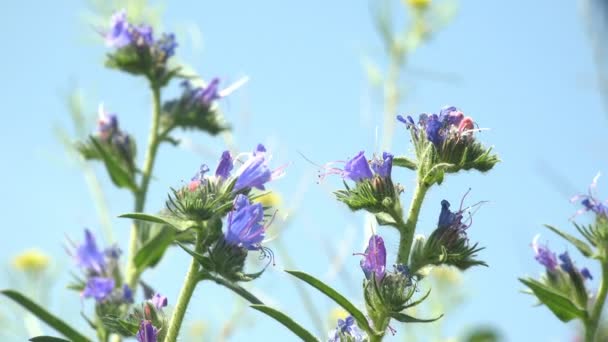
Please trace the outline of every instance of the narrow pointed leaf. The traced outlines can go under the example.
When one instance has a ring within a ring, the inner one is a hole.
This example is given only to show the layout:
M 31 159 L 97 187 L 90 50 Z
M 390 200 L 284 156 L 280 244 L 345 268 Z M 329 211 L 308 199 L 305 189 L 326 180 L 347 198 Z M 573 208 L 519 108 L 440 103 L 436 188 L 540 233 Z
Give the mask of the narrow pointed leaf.
M 197 225 L 194 221 L 192 221 L 175 219 L 175 218 L 167 216 L 163 216 L 153 215 L 142 213 L 128 213 L 118 216 L 121 218 L 129 218 L 149 222 L 164 224 L 168 225 L 175 229 L 179 231 L 184 231 Z
M 29 340 L 29 341 L 34 342 L 69 342 L 71 341 L 60 338 L 49 336 L 38 336 L 30 339 Z
M 178 246 L 180 246 L 183 250 L 189 254 L 195 259 L 196 259 L 203 268 L 207 270 L 213 270 L 214 268 L 213 262 L 210 259 L 210 258 L 201 254 L 191 250 L 181 243 L 177 242 Z
M 413 317 L 403 313 L 391 313 L 390 316 L 396 320 L 397 320 L 404 323 L 428 323 L 433 322 L 443 317 L 443 314 L 435 318 L 431 319 L 421 319 Z
M 589 257 L 593 256 L 593 251 L 590 246 L 583 241 L 554 227 L 550 225 L 545 224 L 544 226 L 551 230 L 574 245 L 584 256 Z
M 141 271 L 148 267 L 152 267 L 156 265 L 175 238 L 175 231 L 167 228 L 161 230 L 158 234 L 144 244 L 137 252 L 134 258 L 134 263 L 136 268 Z
M 298 271 L 285 271 L 288 273 L 302 280 L 315 288 L 327 296 L 351 314 L 363 329 L 371 335 L 373 332 L 365 315 L 354 305 L 338 292 L 321 281 L 306 273 Z
M 101 157 L 103 161 L 109 175 L 111 179 L 115 185 L 121 188 L 127 188 L 133 191 L 136 191 L 137 187 L 134 182 L 131 174 L 122 166 L 120 162 L 115 159 L 95 138 L 91 138 L 90 140 L 92 144 L 95 148 Z
M 72 341 L 77 342 L 87 342 L 89 339 L 55 316 L 48 311 L 17 291 L 9 290 L 0 291 L 1 293 L 19 304 L 48 325 Z
M 421 303 L 430 295 L 431 291 L 431 289 L 429 289 L 426 294 L 419 299 L 404 306 L 402 310 L 412 307 L 413 307 Z
M 306 342 L 318 342 L 319 340 L 311 333 L 305 329 L 297 323 L 292 319 L 283 313 L 277 310 L 267 306 L 263 305 L 251 305 L 252 308 L 259 311 L 264 313 L 282 324 L 290 330 L 297 336 Z
M 549 287 L 533 279 L 526 279 L 520 278 L 519 280 L 531 289 L 534 294 L 539 300 L 542 303 L 554 313 L 557 318 L 564 322 L 579 318 L 583 319 L 587 317 L 587 312 L 583 309 L 580 308 L 567 297 L 554 291 Z
M 231 290 L 246 300 L 253 304 L 258 304 L 263 305 L 263 302 L 254 295 L 236 283 L 230 281 L 218 276 L 207 273 L 203 273 L 201 277 L 202 280 L 207 279 L 212 280 L 218 284 L 223 286 Z
M 417 167 L 416 162 L 404 156 L 398 156 L 393 158 L 393 165 L 396 166 L 403 167 L 407 168 L 411 170 L 416 170 Z

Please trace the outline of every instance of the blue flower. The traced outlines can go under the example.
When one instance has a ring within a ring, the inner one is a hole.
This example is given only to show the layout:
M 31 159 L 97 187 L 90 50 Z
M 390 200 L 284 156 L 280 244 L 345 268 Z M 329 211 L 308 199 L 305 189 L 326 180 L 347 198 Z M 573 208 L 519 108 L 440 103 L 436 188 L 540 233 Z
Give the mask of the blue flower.
M 534 251 L 535 255 L 535 259 L 548 270 L 553 271 L 556 269 L 558 262 L 555 254 L 546 246 L 538 244 L 538 240 L 541 235 L 536 235 L 532 243 L 532 247 Z
M 585 278 L 590 280 L 594 279 L 593 278 L 588 268 L 582 268 L 580 271 L 581 275 Z
M 103 277 L 92 277 L 88 279 L 88 280 L 82 294 L 86 298 L 92 297 L 99 302 L 103 301 L 110 296 L 114 288 L 115 283 L 114 280 L 115 279 Z
M 178 46 L 175 36 L 173 33 L 169 33 L 171 34 L 163 34 L 160 39 L 156 42 L 156 45 L 159 50 L 163 52 L 165 60 L 175 54 L 176 47 Z
M 455 213 L 450 210 L 450 203 L 445 199 L 441 201 L 441 207 L 442 207 L 439 218 L 438 223 L 438 228 L 448 228 L 457 230 L 462 231 L 466 230 L 468 226 L 462 223 L 463 216 L 461 211 L 455 212 Z
M 365 334 L 357 325 L 353 317 L 349 316 L 343 320 L 338 318 L 338 323 L 336 329 L 330 333 L 328 342 L 341 342 L 341 337 L 349 338 L 348 341 L 357 342 L 361 342 L 365 340 Z
M 132 38 L 136 46 L 143 47 L 148 47 L 154 44 L 153 31 L 152 27 L 148 25 L 141 25 L 132 29 Z
M 164 296 L 158 293 L 156 293 L 151 299 L 152 304 L 157 308 L 155 309 L 160 309 L 167 306 L 168 302 L 167 297 Z
M 583 277 L 588 279 L 592 279 L 592 276 L 590 272 L 587 268 L 583 268 L 579 273 L 579 271 L 574 264 L 569 255 L 568 252 L 565 252 L 559 255 L 560 262 L 561 260 L 560 266 L 564 271 L 570 274 L 574 273 L 578 273 Z
M 133 293 L 131 289 L 127 284 L 123 284 L 122 293 L 122 300 L 126 303 L 133 303 L 134 299 L 133 298 Z
M 599 172 L 593 179 L 588 191 L 588 195 L 577 195 L 572 198 L 570 202 L 574 202 L 580 200 L 583 208 L 579 210 L 575 213 L 575 216 L 583 213 L 587 211 L 591 211 L 596 214 L 596 217 L 606 219 L 608 219 L 608 206 L 604 203 L 603 203 L 595 197 L 595 190 L 600 176 Z
M 230 177 L 230 172 L 232 171 L 233 167 L 233 160 L 232 156 L 229 151 L 224 151 L 222 154 L 221 158 L 215 173 L 216 177 L 224 179 L 226 179 Z
M 414 121 L 411 116 L 404 117 L 400 115 L 397 116 L 397 120 L 405 124 L 407 129 L 412 131 L 414 139 L 419 140 L 421 136 L 420 132 L 423 131 L 425 136 L 428 141 L 432 142 L 437 149 L 441 148 L 446 139 L 458 139 L 464 136 L 473 136 L 469 133 L 474 127 L 474 120 L 470 117 L 465 117 L 463 113 L 454 106 L 446 106 L 440 110 L 440 114 L 420 114 L 417 125 Z
M 439 146 L 443 144 L 445 137 L 441 129 L 443 125 L 439 118 L 436 114 L 432 114 L 427 118 L 425 130 L 426 135 L 428 140 L 432 142 L 435 146 Z
M 364 151 L 360 151 L 356 156 L 346 162 L 343 172 L 342 176 L 351 180 L 357 182 L 364 179 L 369 179 L 373 177 L 373 174 L 371 170 L 368 162 L 364 154 Z
M 228 215 L 227 230 L 225 236 L 226 241 L 233 245 L 243 247 L 249 250 L 258 250 L 262 247 L 260 245 L 264 238 L 266 228 L 263 221 L 264 217 L 263 207 L 261 203 L 257 203 L 251 204 L 247 196 L 240 194 L 234 199 L 234 210 Z
M 361 260 L 360 265 L 367 279 L 371 279 L 372 275 L 377 281 L 381 281 L 384 277 L 386 268 L 386 250 L 383 239 L 378 235 L 372 235 L 369 240 L 367 248 L 363 254 L 364 258 Z
M 383 178 L 390 178 L 392 169 L 393 155 L 387 152 L 383 152 L 382 158 L 374 157 L 371 162 L 371 167 L 375 174 Z
M 151 321 L 147 320 L 142 320 L 140 324 L 140 328 L 136 336 L 138 342 L 157 342 L 157 339 L 158 329 L 153 326 Z
M 85 240 L 82 244 L 77 247 L 75 255 L 76 263 L 87 271 L 99 274 L 102 273 L 106 265 L 106 263 L 103 252 L 99 250 L 96 244 L 95 239 L 92 233 L 87 229 L 85 229 Z
M 205 106 L 211 106 L 212 102 L 220 98 L 219 91 L 219 82 L 220 82 L 219 78 L 213 78 L 209 84 L 205 87 L 197 88 L 194 96 L 197 102 L 201 103 Z
M 97 134 L 102 140 L 106 141 L 119 130 L 118 125 L 118 120 L 116 114 L 107 112 L 101 103 L 98 108 L 98 117 Z
M 264 184 L 270 181 L 278 178 L 282 176 L 284 167 L 273 170 L 270 169 L 268 165 L 268 159 L 265 147 L 261 144 L 259 144 L 256 149 L 251 155 L 249 159 L 244 162 L 236 172 L 237 180 L 232 191 L 236 192 L 246 188 L 256 188 L 261 190 L 265 189 Z
M 127 20 L 125 10 L 121 10 L 112 15 L 110 22 L 110 27 L 109 31 L 104 34 L 105 41 L 107 46 L 115 48 L 121 48 L 131 44 L 132 40 L 131 29 L 130 25 Z

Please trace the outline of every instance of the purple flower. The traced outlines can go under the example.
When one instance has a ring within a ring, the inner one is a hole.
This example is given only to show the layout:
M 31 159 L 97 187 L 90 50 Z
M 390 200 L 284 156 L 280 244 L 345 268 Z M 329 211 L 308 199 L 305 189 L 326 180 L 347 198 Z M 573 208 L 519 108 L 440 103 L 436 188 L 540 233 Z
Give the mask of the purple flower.
M 104 252 L 104 253 L 107 258 L 114 259 L 119 259 L 119 258 L 122 253 L 122 251 L 119 246 L 115 244 L 115 245 L 112 246 L 105 249 Z
M 371 168 L 373 169 L 374 173 L 383 178 L 390 178 L 392 169 L 393 155 L 387 152 L 383 152 L 382 158 L 374 157 L 371 162 Z
M 580 272 L 579 271 L 574 264 L 569 255 L 568 252 L 565 252 L 559 255 L 560 262 L 561 260 L 560 266 L 565 272 L 569 273 L 580 273 L 581 276 L 588 279 L 592 279 L 592 276 L 590 272 L 587 268 L 583 268 Z
M 432 114 L 427 118 L 425 131 L 428 140 L 432 142 L 436 146 L 442 145 L 445 137 L 442 133 L 441 129 L 443 125 L 439 118 L 436 114 Z
M 142 25 L 135 27 L 132 31 L 132 38 L 136 46 L 143 47 L 147 47 L 151 46 L 154 42 L 153 34 L 153 30 L 151 26 L 147 25 Z
M 364 179 L 369 179 L 373 177 L 373 175 L 368 162 L 364 155 L 364 151 L 360 151 L 356 156 L 346 162 L 342 175 L 343 178 L 347 178 L 357 182 Z
M 102 273 L 106 265 L 106 263 L 103 252 L 99 250 L 96 244 L 95 239 L 92 233 L 87 229 L 85 229 L 85 241 L 81 245 L 77 246 L 76 252 L 74 256 L 77 264 L 88 272 L 92 272 L 98 274 Z
M 167 306 L 168 302 L 167 297 L 164 296 L 158 293 L 156 293 L 151 299 L 152 304 L 157 308 L 155 309 L 160 309 Z
M 284 166 L 271 171 L 268 165 L 268 159 L 265 147 L 260 143 L 252 154 L 250 158 L 243 163 L 236 173 L 238 178 L 234 186 L 233 191 L 236 192 L 246 188 L 256 188 L 264 191 L 264 184 L 280 177 L 283 175 Z
M 129 45 L 132 41 L 131 29 L 126 17 L 126 10 L 121 10 L 112 15 L 110 22 L 110 27 L 109 31 L 104 34 L 105 42 L 108 47 L 119 48 Z
M 349 316 L 343 320 L 338 318 L 338 323 L 336 328 L 332 333 L 330 331 L 329 342 L 340 342 L 342 337 L 350 338 L 347 341 L 359 342 L 364 341 L 365 337 L 364 333 L 357 325 L 353 317 Z
M 442 208 L 440 214 L 438 222 L 438 228 L 448 228 L 463 231 L 469 227 L 462 222 L 463 215 L 461 210 L 455 213 L 450 210 L 450 203 L 446 200 L 441 200 L 441 206 Z
M 233 167 L 233 160 L 232 156 L 229 151 L 224 151 L 222 154 L 221 158 L 215 173 L 216 177 L 224 179 L 226 179 L 230 177 L 230 172 L 232 171 Z
M 455 107 L 453 106 L 447 106 L 443 108 L 442 108 L 440 112 L 439 117 L 440 121 L 447 123 L 449 125 L 455 126 L 459 126 L 461 122 L 464 118 L 464 114 Z
M 205 175 L 209 170 L 208 166 L 206 164 L 202 164 L 199 169 L 199 170 L 191 179 L 191 180 L 188 185 L 188 189 L 191 191 L 195 191 L 200 185 L 204 183 L 205 179 Z
M 140 324 L 140 328 L 136 336 L 138 342 L 157 342 L 157 337 L 158 329 L 153 326 L 150 320 L 142 320 Z
M 111 136 L 118 132 L 118 120 L 116 114 L 107 112 L 101 103 L 98 108 L 98 116 L 97 135 L 103 140 L 107 140 Z
M 100 302 L 106 299 L 112 293 L 115 284 L 114 279 L 110 278 L 102 277 L 92 277 L 88 279 L 88 280 L 84 290 L 83 289 L 82 296 L 86 298 L 93 297 L 96 301 Z
M 600 176 L 599 172 L 593 179 L 588 191 L 588 195 L 577 195 L 570 199 L 572 203 L 573 202 L 580 200 L 583 208 L 577 211 L 574 216 L 579 215 L 587 211 L 591 211 L 595 213 L 597 217 L 608 219 L 608 206 L 604 203 L 603 203 L 595 197 L 595 190 Z
M 369 240 L 367 248 L 363 254 L 364 258 L 360 262 L 361 267 L 367 279 L 370 279 L 373 275 L 376 280 L 380 281 L 384 278 L 386 265 L 386 251 L 383 239 L 378 235 L 372 235 Z
M 228 216 L 228 226 L 225 237 L 226 241 L 230 244 L 243 247 L 252 250 L 260 250 L 260 245 L 264 238 L 266 228 L 263 223 L 264 215 L 262 203 L 257 203 L 251 204 L 247 196 L 240 194 L 234 199 L 234 210 Z
M 538 242 L 540 235 L 536 235 L 532 243 L 532 247 L 534 251 L 535 255 L 535 259 L 548 270 L 553 271 L 557 268 L 557 259 L 555 254 L 546 246 L 540 245 Z
M 194 96 L 197 102 L 201 103 L 205 106 L 211 106 L 212 102 L 220 98 L 219 92 L 219 82 L 220 82 L 219 78 L 213 78 L 209 84 L 205 87 L 197 88 Z

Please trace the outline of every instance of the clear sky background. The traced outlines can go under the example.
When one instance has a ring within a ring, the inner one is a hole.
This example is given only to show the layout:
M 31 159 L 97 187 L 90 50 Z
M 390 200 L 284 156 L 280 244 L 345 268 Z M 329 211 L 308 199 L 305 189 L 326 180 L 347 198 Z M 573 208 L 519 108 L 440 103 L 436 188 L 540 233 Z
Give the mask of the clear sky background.
M 462 1 L 454 21 L 410 59 L 410 71 L 404 74 L 407 96 L 398 113 L 434 112 L 447 104 L 456 105 L 489 130 L 478 137 L 496 148 L 503 162 L 485 176 L 477 173 L 450 175 L 442 186 L 432 189 L 423 208 L 418 230 L 428 233 L 436 222 L 442 198 L 457 202 L 471 186 L 470 201 L 489 200 L 477 213 L 469 237 L 487 247 L 480 255 L 491 267 L 473 269 L 463 274 L 468 302 L 446 318 L 446 334 L 454 337 L 475 324 L 490 324 L 499 328 L 508 341 L 571 341 L 575 325 L 561 325 L 545 307 L 533 307 L 533 298 L 522 294 L 518 276 L 539 274 L 542 268 L 534 261 L 529 242 L 537 232 L 556 250 L 568 249 L 581 266 L 586 265 L 576 250 L 541 227 L 546 222 L 572 230 L 568 220 L 577 208 L 567 201 L 571 194 L 584 191 L 597 171 L 608 173 L 605 151 L 608 122 L 595 81 L 595 66 L 585 24 L 577 1 L 514 1 Z M 347 256 L 363 249 L 364 214 L 352 214 L 330 194 L 342 184 L 337 178 L 316 184 L 317 168 L 301 158 L 299 151 L 319 164 L 348 157 L 363 149 L 370 154 L 377 150 L 376 128 L 382 125 L 381 93 L 369 86 L 363 63 L 366 58 L 385 65 L 366 1 L 316 1 L 278 1 L 172 1 L 162 13 L 163 28 L 180 33 L 178 55 L 206 78 L 217 76 L 231 82 L 247 74 L 251 82 L 222 103 L 227 120 L 234 125 L 234 145 L 245 151 L 262 141 L 273 150 L 275 166 L 290 161 L 287 177 L 270 186 L 281 193 L 286 207 L 298 207 L 292 223 L 280 236 L 297 268 L 319 276 L 361 304 L 359 258 Z M 102 67 L 105 48 L 100 40 L 90 40 L 92 27 L 82 20 L 85 4 L 77 0 L 30 2 L 8 0 L 0 5 L 0 28 L 4 40 L 0 61 L 0 115 L 4 128 L 0 138 L 0 170 L 2 230 L 0 260 L 6 260 L 32 245 L 52 254 L 59 273 L 48 304 L 51 310 L 76 321 L 82 304 L 78 295 L 63 288 L 69 279 L 67 272 L 73 267 L 62 246 L 66 235 L 81 241 L 83 226 L 100 232 L 94 205 L 78 168 L 70 164 L 52 129 L 57 124 L 70 127 L 65 97 L 75 86 L 84 90 L 87 111 L 94 115 L 98 101 L 119 114 L 122 127 L 137 137 L 141 151 L 148 127 L 150 96 L 143 81 Z M 205 162 L 213 165 L 226 143 L 195 132 L 185 135 L 195 148 L 162 147 L 146 210 L 161 209 L 168 187 L 182 184 Z M 254 291 L 313 329 L 280 259 L 254 286 Z M 218 325 L 234 312 L 235 297 L 225 289 L 203 283 L 196 292 L 186 318 L 190 322 L 202 319 Z M 187 257 L 173 249 L 161 265 L 143 277 L 174 302 L 187 267 Z M 254 312 L 246 312 L 244 325 L 232 340 L 295 340 L 284 328 Z M 131 211 L 131 199 L 126 191 L 108 190 L 107 195 L 112 216 Z M 347 277 L 332 275 L 327 246 L 345 249 Z M 395 170 L 394 177 L 405 186 L 403 201 L 408 204 L 415 176 L 407 170 Z M 409 153 L 409 134 L 398 125 L 392 150 L 397 154 Z M 130 221 L 114 219 L 114 226 L 119 244 L 126 250 Z M 395 233 L 383 227 L 378 232 L 386 237 L 390 261 L 398 244 Z M 319 312 L 328 316 L 333 306 L 318 293 L 310 291 Z M 599 192 L 608 198 L 608 179 L 600 177 Z M 399 335 L 388 340 L 401 340 L 407 327 L 395 324 Z M 10 276 L 1 276 L 0 288 L 10 286 Z M 104 186 L 111 188 L 104 174 L 100 173 Z M 91 310 L 92 302 L 84 302 L 85 310 Z M 429 71 L 443 76 L 429 78 Z M 178 93 L 172 88 L 166 98 Z M 598 287 L 597 277 L 589 286 Z

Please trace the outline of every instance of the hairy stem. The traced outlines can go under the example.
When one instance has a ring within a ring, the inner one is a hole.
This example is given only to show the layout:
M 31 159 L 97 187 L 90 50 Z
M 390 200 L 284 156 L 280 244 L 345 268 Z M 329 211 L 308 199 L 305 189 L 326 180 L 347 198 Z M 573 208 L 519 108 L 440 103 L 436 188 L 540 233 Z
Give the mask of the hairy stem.
M 155 159 L 160 141 L 159 138 L 159 126 L 161 111 L 160 87 L 152 84 L 153 102 L 152 121 L 150 129 L 146 154 L 142 171 L 142 176 L 141 183 L 135 194 L 135 199 L 134 212 L 141 212 L 144 210 L 148 189 L 151 178 Z M 139 276 L 138 272 L 134 264 L 134 259 L 137 252 L 140 233 L 140 223 L 134 221 L 132 226 L 129 247 L 128 265 L 126 271 L 126 282 L 135 292 L 135 287 L 137 283 Z
M 417 183 L 409 210 L 407 220 L 400 228 L 400 238 L 397 263 L 408 265 L 409 255 L 413 241 L 417 223 L 422 203 L 429 188 L 430 187 L 419 180 Z
M 596 336 L 601 316 L 604 306 L 607 294 L 608 294 L 608 264 L 606 261 L 602 261 L 602 277 L 596 301 L 593 305 L 591 313 L 589 319 L 585 323 L 585 342 L 591 342 L 595 341 Z
M 188 305 L 197 284 L 201 279 L 199 272 L 200 267 L 198 261 L 194 258 L 192 258 L 190 266 L 188 270 L 178 297 L 174 311 L 170 320 L 166 336 L 164 342 L 176 342 L 182 323 Z M 195 249 L 196 253 L 202 253 L 203 245 L 201 242 L 201 233 L 198 231 L 196 240 Z

